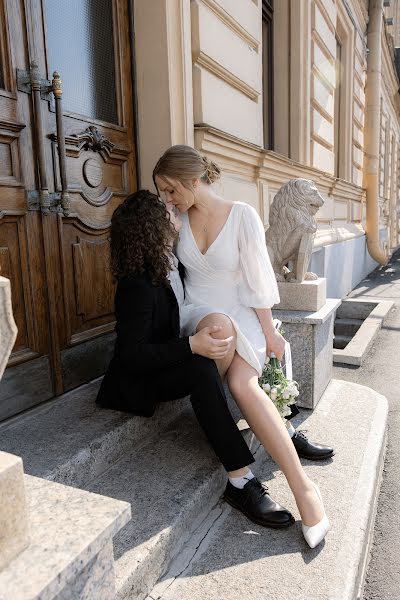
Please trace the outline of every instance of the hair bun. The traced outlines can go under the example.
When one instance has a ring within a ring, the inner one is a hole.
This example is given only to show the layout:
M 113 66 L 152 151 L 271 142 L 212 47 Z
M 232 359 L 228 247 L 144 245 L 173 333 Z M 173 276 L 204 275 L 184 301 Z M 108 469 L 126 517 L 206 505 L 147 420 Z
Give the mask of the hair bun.
M 204 176 L 204 180 L 209 184 L 211 184 L 219 180 L 221 175 L 221 171 L 217 164 L 210 160 L 206 156 L 202 156 L 202 158 L 206 171 Z

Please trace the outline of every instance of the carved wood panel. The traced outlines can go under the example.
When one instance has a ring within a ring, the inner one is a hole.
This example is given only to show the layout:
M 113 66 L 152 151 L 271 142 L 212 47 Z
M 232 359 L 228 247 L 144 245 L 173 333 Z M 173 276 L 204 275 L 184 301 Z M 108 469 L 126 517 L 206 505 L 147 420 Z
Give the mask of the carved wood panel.
M 73 244 L 73 251 L 77 310 L 77 314 L 82 316 L 85 322 L 103 317 L 109 315 L 113 312 L 114 287 L 110 273 L 109 262 L 109 239 L 96 239 L 92 240 L 84 239 L 78 236 L 77 243 Z
M 18 149 L 18 134 L 10 132 L 9 134 L 0 133 L 0 185 L 20 185 L 20 159 Z
M 1 143 L 0 141 L 0 181 L 5 178 L 9 178 L 13 175 L 12 164 L 11 149 L 9 144 Z
M 62 257 L 62 276 L 65 299 L 65 305 L 66 345 L 74 344 L 99 334 L 114 329 L 114 299 L 115 287 L 113 283 L 109 265 L 109 230 L 102 230 L 94 231 L 84 225 L 76 218 L 60 219 L 60 233 Z

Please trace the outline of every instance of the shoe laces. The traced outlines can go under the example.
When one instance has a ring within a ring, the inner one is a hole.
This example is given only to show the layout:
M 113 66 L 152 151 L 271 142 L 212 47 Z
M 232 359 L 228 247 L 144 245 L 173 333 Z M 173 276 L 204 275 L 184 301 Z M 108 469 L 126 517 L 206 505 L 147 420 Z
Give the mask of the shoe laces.
M 269 495 L 268 490 L 268 488 L 266 484 L 262 483 L 255 477 L 253 479 L 256 485 L 256 490 L 257 488 L 258 495 L 257 499 L 261 499 L 263 497 L 267 495 Z
M 309 431 L 305 429 L 303 430 L 299 430 L 296 432 L 297 436 L 307 441 L 308 441 L 308 436 L 305 434 Z

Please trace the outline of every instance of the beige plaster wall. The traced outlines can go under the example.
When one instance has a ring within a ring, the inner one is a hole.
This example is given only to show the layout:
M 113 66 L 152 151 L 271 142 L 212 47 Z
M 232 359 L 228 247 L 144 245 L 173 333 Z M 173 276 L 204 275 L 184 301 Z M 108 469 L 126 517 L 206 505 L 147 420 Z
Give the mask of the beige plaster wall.
M 263 147 L 262 84 L 262 33 L 261 0 L 145 0 L 135 3 L 140 169 L 143 184 L 150 185 L 149 175 L 156 159 L 165 148 L 174 143 L 192 143 L 219 162 L 225 172 L 219 189 L 233 199 L 244 200 L 255 206 L 267 225 L 269 206 L 278 188 L 291 177 L 306 176 L 316 181 L 326 199 L 325 207 L 318 214 L 319 229 L 316 244 L 326 244 L 364 234 L 365 220 L 365 195 L 363 190 L 365 87 L 367 53 L 365 38 L 368 17 L 364 0 L 281 0 L 274 16 L 278 34 L 274 39 L 275 83 L 274 87 L 276 152 L 264 152 Z M 381 42 L 385 48 L 382 68 L 381 179 L 381 225 L 392 249 L 400 243 L 398 224 L 400 177 L 398 81 L 393 66 L 386 32 Z M 336 67 L 336 37 L 342 44 L 342 72 L 340 82 L 340 109 L 335 115 L 335 94 L 339 94 Z M 339 138 L 335 143 L 335 124 L 340 121 Z M 339 148 L 339 155 L 337 179 L 334 159 Z M 154 45 L 155 22 L 160 43 Z
M 262 109 L 262 76 L 261 37 L 261 3 L 253 0 L 242 0 L 238 3 L 227 0 L 194 0 L 191 2 L 194 116 L 195 126 L 205 124 L 222 130 L 239 138 L 263 146 Z

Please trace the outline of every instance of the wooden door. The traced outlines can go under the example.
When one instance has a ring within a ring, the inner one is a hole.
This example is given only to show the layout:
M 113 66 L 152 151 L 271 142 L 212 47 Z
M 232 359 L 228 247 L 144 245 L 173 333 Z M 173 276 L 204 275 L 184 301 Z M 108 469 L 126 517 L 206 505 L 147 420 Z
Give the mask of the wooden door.
M 112 352 L 114 323 L 113 310 L 114 288 L 108 266 L 110 218 L 114 209 L 128 193 L 136 188 L 129 0 L 0 0 L 1 36 L 0 51 L 0 271 L 12 281 L 13 306 L 19 334 L 9 365 L 0 384 L 0 420 L 75 387 L 102 374 Z M 63 124 L 65 143 L 58 136 L 54 97 L 47 92 L 55 69 L 60 73 L 63 91 Z M 60 155 L 65 157 L 67 187 L 61 204 L 62 177 L 60 173 Z M 33 93 L 33 79 L 40 80 L 40 92 Z M 36 78 L 29 79 L 32 63 L 36 63 Z

